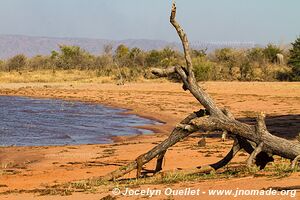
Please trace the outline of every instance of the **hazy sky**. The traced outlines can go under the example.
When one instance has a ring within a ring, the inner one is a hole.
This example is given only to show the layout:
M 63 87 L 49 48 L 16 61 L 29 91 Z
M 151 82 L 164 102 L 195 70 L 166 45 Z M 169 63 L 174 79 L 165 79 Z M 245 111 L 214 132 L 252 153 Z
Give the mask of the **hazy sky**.
M 109 39 L 117 40 L 128 39 L 158 39 L 170 41 L 178 41 L 177 35 L 169 23 L 169 16 L 171 0 L 0 0 L 0 34 L 16 34 L 38 36 L 69 37 L 79 37 Z M 226 41 L 233 41 L 263 43 L 273 42 L 276 43 L 287 43 L 293 40 L 300 35 L 300 0 L 177 0 L 178 14 L 178 19 L 188 34 L 191 41 L 207 41 L 211 42 Z

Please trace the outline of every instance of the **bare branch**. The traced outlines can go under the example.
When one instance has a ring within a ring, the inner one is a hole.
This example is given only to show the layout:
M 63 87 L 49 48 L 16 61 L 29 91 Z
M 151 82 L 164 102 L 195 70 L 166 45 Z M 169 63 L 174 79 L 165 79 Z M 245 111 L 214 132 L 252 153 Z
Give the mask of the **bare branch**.
M 231 119 L 235 119 L 234 115 L 231 113 L 229 109 L 225 108 L 223 108 L 222 111 L 225 115 Z
M 257 126 L 249 125 L 236 120 L 232 114 L 226 109 L 221 110 L 214 102 L 212 98 L 198 85 L 194 76 L 192 61 L 190 54 L 190 49 L 188 39 L 186 34 L 176 20 L 176 8 L 175 1 L 173 1 L 170 21 L 176 30 L 181 40 L 184 50 L 186 64 L 186 68 L 180 66 L 172 67 L 163 70 L 154 68 L 153 73 L 162 76 L 166 76 L 173 73 L 177 73 L 181 78 L 184 84 L 184 89 L 189 90 L 194 97 L 204 106 L 205 110 L 201 110 L 188 116 L 188 117 L 181 121 L 179 125 L 175 128 L 167 139 L 146 153 L 141 155 L 134 161 L 103 177 L 103 180 L 110 180 L 118 178 L 131 171 L 137 168 L 137 177 L 140 177 L 142 166 L 154 158 L 158 156 L 157 170 L 161 170 L 162 161 L 167 149 L 197 130 L 213 131 L 218 130 L 227 132 L 234 135 L 238 142 L 235 142 L 230 152 L 220 161 L 216 163 L 194 171 L 199 172 L 210 171 L 226 165 L 241 148 L 245 149 L 251 155 L 247 161 L 248 167 L 254 163 L 263 168 L 268 162 L 273 161 L 273 155 L 276 155 L 293 160 L 292 164 L 294 167 L 299 159 L 300 151 L 300 144 L 275 136 L 268 132 L 265 122 L 265 116 L 262 112 L 257 118 Z
M 181 40 L 183 46 L 185 57 L 188 73 L 189 77 L 190 76 L 194 73 L 192 73 L 193 68 L 192 61 L 190 54 L 190 50 L 189 43 L 187 36 L 183 29 L 182 29 L 180 25 L 176 20 L 176 12 L 177 10 L 176 5 L 174 0 L 172 3 L 172 7 L 170 19 L 171 24 L 173 25 L 177 32 Z
M 156 166 L 155 170 L 155 174 L 156 173 L 162 170 L 162 166 L 164 157 L 166 153 L 166 151 L 163 152 L 158 155 Z
M 262 141 L 255 149 L 251 154 L 247 161 L 247 165 L 248 167 L 252 166 L 255 162 L 255 160 L 258 154 L 262 152 L 264 143 Z
M 291 169 L 295 169 L 298 161 L 300 160 L 300 155 L 299 155 L 292 161 L 291 165 Z
M 101 180 L 114 180 L 130 172 L 135 169 L 137 169 L 137 175 L 138 177 L 141 173 L 141 169 L 144 164 L 147 163 L 154 158 L 160 154 L 166 151 L 167 149 L 175 144 L 184 138 L 193 133 L 189 132 L 180 128 L 175 128 L 167 139 L 163 141 L 163 142 L 156 146 L 146 153 L 141 155 L 134 161 L 125 166 L 121 167 L 118 169 L 108 174 L 101 178 Z M 195 112 L 186 117 L 181 123 L 189 123 L 189 121 L 195 118 L 200 117 L 205 115 L 205 110 L 201 110 L 197 112 Z
M 299 155 L 300 155 L 300 144 L 295 143 L 295 142 L 284 139 L 271 134 L 267 130 L 264 135 L 257 135 L 257 130 L 255 126 L 250 125 L 240 122 L 236 120 L 232 120 L 227 118 L 221 117 L 205 116 L 207 117 L 197 118 L 191 120 L 190 125 L 194 126 L 194 129 L 199 130 L 211 131 L 218 130 L 226 130 L 237 136 L 239 136 L 247 140 L 254 142 L 256 144 L 260 144 L 263 140 L 265 152 L 271 155 L 278 155 L 285 158 L 289 159 L 293 159 Z
M 228 117 L 233 120 L 235 119 L 233 114 L 226 108 L 222 109 L 222 112 Z M 223 130 L 222 137 L 222 138 L 223 143 L 226 139 L 229 133 L 227 130 Z
M 186 34 L 180 25 L 176 20 L 176 13 L 177 9 L 176 8 L 175 1 L 173 1 L 170 19 L 171 24 L 173 25 L 177 32 L 179 37 L 180 37 L 184 51 L 185 58 L 187 67 L 187 71 L 183 73 L 183 71 L 178 68 L 176 68 L 180 71 L 176 71 L 180 74 L 184 83 L 185 88 L 189 89 L 189 90 L 194 96 L 210 113 L 210 114 L 219 115 L 223 115 L 222 111 L 218 108 L 214 102 L 204 90 L 198 85 L 194 76 L 193 70 L 193 66 L 191 57 L 190 52 L 189 42 Z M 185 73 L 186 78 L 183 78 Z
M 152 73 L 153 74 L 160 77 L 166 77 L 172 74 L 176 73 L 175 68 L 176 67 L 171 66 L 173 67 L 169 67 L 166 69 L 153 68 L 151 71 Z
M 227 155 L 221 160 L 216 163 L 209 165 L 216 170 L 223 167 L 229 163 L 239 151 L 241 148 L 237 139 L 235 139 L 234 142 L 233 146 Z
M 227 135 L 228 135 L 228 131 L 226 130 L 224 130 L 222 134 L 222 140 L 223 142 L 226 141 Z
M 267 130 L 267 128 L 265 122 L 265 117 L 266 117 L 265 113 L 261 112 L 257 117 L 257 123 L 256 130 L 258 135 L 261 135 L 266 134 Z

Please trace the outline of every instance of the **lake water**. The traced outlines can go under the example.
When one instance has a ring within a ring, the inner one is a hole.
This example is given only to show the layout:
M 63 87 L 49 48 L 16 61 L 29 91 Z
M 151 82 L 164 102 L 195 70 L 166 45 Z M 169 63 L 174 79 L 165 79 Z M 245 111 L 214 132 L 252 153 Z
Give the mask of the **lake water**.
M 37 99 L 18 97 L 4 96 L 0 96 L 0 146 L 7 146 L 11 145 L 22 146 L 62 145 L 73 144 L 93 144 L 112 143 L 111 137 L 116 136 L 136 134 L 144 134 L 151 133 L 151 131 L 142 129 L 135 128 L 135 126 L 139 126 L 158 123 L 155 121 L 139 117 L 135 115 L 125 115 L 121 113 L 127 110 L 123 109 L 117 109 L 96 104 L 68 101 L 49 99 Z

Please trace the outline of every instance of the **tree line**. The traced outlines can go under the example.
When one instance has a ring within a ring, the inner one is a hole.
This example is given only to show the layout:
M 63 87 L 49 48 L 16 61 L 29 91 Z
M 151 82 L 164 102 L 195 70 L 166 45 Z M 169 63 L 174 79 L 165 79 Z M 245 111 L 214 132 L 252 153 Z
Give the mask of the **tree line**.
M 149 69 L 153 67 L 160 68 L 165 68 L 169 66 L 181 65 L 185 64 L 183 53 L 170 47 L 159 50 L 144 51 L 139 48 L 130 48 L 122 44 L 114 50 L 112 45 L 105 45 L 103 54 L 99 55 L 93 55 L 78 46 L 72 46 L 60 45 L 58 51 L 52 51 L 50 55 L 39 55 L 29 58 L 22 54 L 20 54 L 5 60 L 0 60 L 0 70 L 8 72 L 30 70 L 28 71 L 43 70 L 52 70 L 53 74 L 58 70 L 87 70 L 94 71 L 96 76 L 109 76 L 128 81 L 133 81 L 140 77 L 147 78 L 153 78 Z M 292 43 L 292 47 L 288 50 L 283 50 L 276 45 L 270 44 L 265 47 L 257 47 L 246 49 L 223 48 L 215 50 L 214 52 L 208 53 L 204 50 L 199 50 L 193 49 L 191 53 L 195 76 L 198 81 L 220 80 L 259 81 L 300 81 L 300 37 Z M 278 63 L 277 58 L 278 53 L 284 56 L 284 63 Z M 176 80 L 178 77 L 168 77 L 172 80 Z

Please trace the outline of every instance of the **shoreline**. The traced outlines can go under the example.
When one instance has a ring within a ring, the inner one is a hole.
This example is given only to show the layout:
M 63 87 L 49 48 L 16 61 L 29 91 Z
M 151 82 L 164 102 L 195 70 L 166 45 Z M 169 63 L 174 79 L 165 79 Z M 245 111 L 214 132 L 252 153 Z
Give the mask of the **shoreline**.
M 76 101 L 123 109 L 122 115 L 133 114 L 145 118 L 166 122 L 165 124 L 144 126 L 156 133 L 117 137 L 113 143 L 106 144 L 24 147 L 10 147 L 0 148 L 0 185 L 0 192 L 8 192 L 4 197 L 10 199 L 33 199 L 38 194 L 13 193 L 9 195 L 9 191 L 30 191 L 42 189 L 52 186 L 84 181 L 103 176 L 113 171 L 121 166 L 125 166 L 167 138 L 171 131 L 181 119 L 190 113 L 201 108 L 199 104 L 190 93 L 182 91 L 181 84 L 171 83 L 131 83 L 124 86 L 117 86 L 113 84 L 79 84 L 62 83 L 58 84 L 35 84 L 0 84 L 0 95 L 47 99 L 60 99 L 68 101 Z M 220 107 L 228 106 L 237 119 L 252 119 L 251 115 L 264 110 L 268 115 L 266 121 L 269 128 L 283 136 L 287 135 L 293 140 L 300 130 L 300 107 L 299 103 L 300 95 L 300 83 L 223 83 L 217 82 L 215 83 L 201 83 Z M 204 166 L 218 161 L 230 152 L 233 142 L 230 138 L 224 142 L 218 134 L 196 133 L 169 148 L 165 156 L 162 173 L 169 171 L 177 171 L 181 169 L 193 169 L 198 166 Z M 288 163 L 280 159 L 276 159 L 275 163 L 269 166 L 271 171 L 260 171 L 256 173 L 258 177 L 252 174 L 237 176 L 230 175 L 224 179 L 216 172 L 214 179 L 204 179 L 204 181 L 186 181 L 185 183 L 196 188 L 207 189 L 211 188 L 226 189 L 243 188 L 250 189 L 279 186 L 291 186 L 299 184 L 300 172 L 284 177 L 277 175 L 281 172 L 285 174 L 283 166 Z M 224 170 L 245 166 L 245 161 L 248 155 L 241 151 Z M 111 193 L 108 187 L 100 185 L 97 194 L 91 194 L 89 199 L 98 199 Z M 144 165 L 145 169 L 156 169 L 156 159 Z M 76 193 L 71 194 L 70 199 L 82 199 L 86 194 Z M 206 146 L 202 147 L 197 144 L 205 134 L 206 134 Z M 151 187 L 163 188 L 165 183 L 150 184 L 142 187 Z M 40 198 L 44 200 L 52 200 L 60 197 L 47 195 Z M 134 178 L 137 173 L 133 172 L 123 177 L 127 179 Z M 181 183 L 175 184 L 174 189 L 182 187 Z M 274 118 L 269 116 L 278 116 Z
M 166 133 L 166 128 L 163 126 L 170 126 L 168 120 L 162 120 L 155 117 L 156 113 L 143 113 L 134 109 L 134 108 L 127 106 L 129 107 L 120 106 L 120 105 L 108 102 L 99 102 L 91 101 L 80 99 L 67 98 L 53 97 L 49 97 L 37 95 L 3 95 L 0 91 L 0 96 L 23 97 L 27 98 L 48 99 L 61 100 L 70 102 L 74 102 L 74 101 L 83 103 L 92 104 L 102 105 L 103 106 L 114 109 L 121 109 L 126 110 L 119 113 L 122 115 L 134 115 L 142 118 L 151 120 L 155 123 L 161 123 L 159 124 L 149 124 L 138 126 L 132 126 L 132 128 L 138 129 L 142 129 L 147 130 L 152 132 L 148 134 L 141 133 L 119 136 L 114 136 L 108 137 L 113 141 L 110 143 L 103 143 L 83 144 L 77 144 L 55 145 L 48 145 L 26 146 L 16 146 L 12 145 L 12 146 L 17 147 L 50 147 L 71 146 L 94 145 L 107 145 L 122 142 L 140 139 L 143 139 L 143 136 L 156 136 L 160 134 Z M 1 146 L 4 147 L 11 147 L 9 146 Z
M 131 114 L 162 123 L 158 125 L 148 125 L 136 127 L 152 131 L 151 135 L 155 136 L 159 135 L 164 136 L 169 135 L 176 125 L 178 123 L 190 113 L 200 109 L 202 107 L 194 98 L 191 94 L 182 90 L 180 83 L 161 82 L 129 83 L 123 86 L 118 86 L 114 84 L 90 83 L 84 83 L 65 82 L 61 83 L 10 83 L 0 84 L 0 96 L 15 96 L 32 98 L 51 99 L 58 99 L 68 101 L 75 101 L 92 104 L 100 104 L 106 107 L 124 109 L 126 110 L 120 114 L 126 115 Z M 220 107 L 228 107 L 237 119 L 255 115 L 255 113 L 264 112 L 269 116 L 292 115 L 298 116 L 300 113 L 300 106 L 296 105 L 300 97 L 300 84 L 296 82 L 203 82 L 201 84 L 204 89 L 209 91 L 210 95 Z M 145 134 L 137 134 L 133 136 L 116 136 L 113 142 L 118 142 L 132 139 L 138 137 L 142 139 Z

